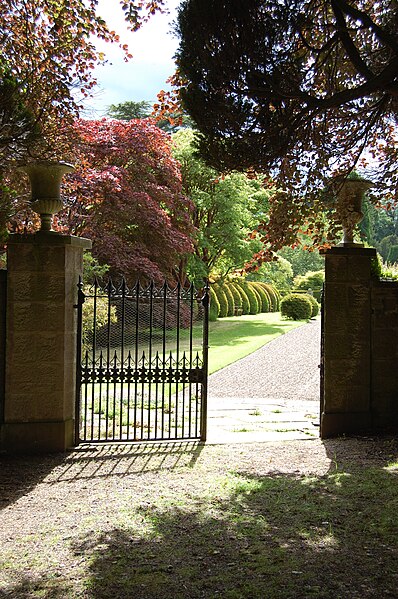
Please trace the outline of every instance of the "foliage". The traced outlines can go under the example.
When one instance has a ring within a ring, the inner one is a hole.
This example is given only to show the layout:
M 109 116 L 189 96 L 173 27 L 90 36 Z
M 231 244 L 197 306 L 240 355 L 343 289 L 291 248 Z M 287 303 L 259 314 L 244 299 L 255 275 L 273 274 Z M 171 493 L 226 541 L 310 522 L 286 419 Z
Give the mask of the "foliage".
M 260 219 L 267 210 L 269 193 L 264 187 L 262 178 L 250 178 L 240 173 L 234 173 L 224 176 L 214 169 L 208 167 L 196 156 L 193 143 L 195 132 L 190 129 L 184 129 L 172 136 L 175 146 L 174 155 L 180 163 L 184 193 L 190 198 L 194 205 L 194 224 L 198 231 L 195 243 L 194 255 L 190 258 L 188 267 L 190 278 L 197 284 L 197 280 L 212 273 L 222 278 L 228 271 L 241 268 L 262 246 L 256 238 L 250 235 Z
M 320 244 L 331 240 L 336 236 L 335 228 L 325 229 L 324 208 L 333 206 L 335 196 L 320 195 L 319 190 L 327 189 L 333 176 L 337 174 L 347 176 L 363 157 L 372 156 L 372 178 L 377 184 L 377 194 L 395 198 L 397 186 L 396 102 L 396 69 L 398 52 L 397 23 L 398 10 L 396 2 L 330 0 L 251 0 L 245 4 L 223 0 L 185 0 L 180 6 L 176 31 L 181 40 L 177 55 L 178 72 L 174 80 L 177 85 L 177 95 L 200 131 L 199 145 L 201 154 L 209 164 L 222 171 L 246 168 L 273 174 L 281 189 L 273 198 L 263 237 L 265 248 L 264 258 L 270 258 L 270 250 L 296 244 L 303 228 Z
M 96 48 L 96 43 L 100 40 L 118 45 L 126 60 L 132 58 L 127 45 L 122 43 L 117 33 L 111 30 L 101 16 L 96 0 L 70 0 L 66 3 L 55 0 L 14 0 L 0 3 L 0 42 L 1 48 L 0 73 L 0 238 L 4 236 L 7 218 L 21 208 L 21 202 L 8 191 L 10 187 L 24 194 L 25 188 L 19 189 L 19 178 L 12 174 L 16 165 L 37 158 L 65 158 L 65 142 L 71 141 L 64 137 L 61 142 L 60 133 L 69 129 L 82 108 L 82 101 L 90 95 L 96 83 L 93 68 L 105 61 L 105 54 Z M 154 13 L 162 10 L 163 0 L 124 0 L 119 2 L 120 9 L 131 30 L 137 30 Z
M 266 289 L 260 284 L 255 282 L 250 282 L 251 286 L 255 289 L 258 294 L 260 298 L 261 305 L 260 306 L 260 312 L 261 312 L 265 313 L 270 312 L 270 303 L 271 301 L 268 293 Z
M 312 307 L 311 318 L 315 318 L 318 315 L 320 306 L 319 305 L 316 299 L 313 295 L 309 294 L 306 294 L 306 298 L 307 296 L 310 301 Z
M 226 285 L 229 291 L 233 297 L 234 303 L 234 311 L 235 313 L 235 309 L 240 312 L 242 309 L 242 296 L 240 292 L 236 286 L 231 282 L 228 282 Z
M 398 237 L 396 234 L 392 234 L 380 239 L 382 240 L 378 243 L 377 248 L 382 257 L 385 261 L 388 261 L 388 255 L 391 247 L 398 244 Z
M 185 276 L 184 256 L 192 250 L 191 237 L 194 231 L 191 222 L 192 203 L 183 195 L 178 166 L 172 156 L 169 136 L 163 132 L 150 120 L 120 121 L 103 119 L 99 121 L 77 121 L 76 132 L 78 137 L 75 158 L 77 164 L 75 172 L 69 176 L 65 191 L 67 206 L 57 220 L 59 229 L 91 238 L 93 242 L 93 254 L 101 264 L 109 264 L 113 273 L 122 274 L 132 283 L 138 278 L 149 279 L 159 282 L 180 279 L 182 283 Z
M 312 304 L 307 294 L 295 294 L 293 293 L 286 296 L 281 300 L 280 309 L 282 316 L 296 320 L 310 320 L 312 313 Z
M 286 247 L 278 252 L 278 256 L 286 259 L 291 264 L 292 270 L 292 278 L 298 275 L 304 275 L 309 271 L 314 271 L 321 270 L 324 266 L 324 260 L 317 249 L 313 249 L 313 251 L 309 251 L 309 249 L 305 249 L 301 246 L 299 246 L 294 248 Z
M 275 260 L 263 263 L 256 271 L 250 272 L 247 276 L 247 280 L 253 281 L 266 282 L 272 285 L 279 290 L 282 295 L 285 295 L 290 292 L 293 282 L 293 271 L 290 262 L 283 257 L 277 256 Z
M 275 312 L 279 310 L 280 298 L 280 296 L 278 290 L 272 285 L 267 283 L 261 282 L 258 283 L 266 290 L 270 299 L 270 311 L 271 311 Z
M 249 310 L 249 314 L 253 315 L 258 314 L 260 310 L 259 305 L 256 294 L 255 293 L 250 283 L 251 282 L 243 281 L 240 284 L 243 289 L 248 297 L 250 309 Z
M 244 315 L 246 315 L 250 314 L 250 303 L 246 291 L 238 281 L 234 281 L 231 285 L 232 286 L 237 290 L 240 295 L 241 299 L 241 303 L 242 313 Z
M 220 318 L 227 317 L 228 315 L 228 301 L 223 287 L 222 287 L 216 283 L 214 283 L 212 287 L 217 297 L 219 303 L 220 309 L 219 307 L 218 315 Z
M 132 101 L 124 101 L 126 102 L 115 104 L 117 105 L 111 104 L 108 109 L 107 113 L 110 117 L 116 119 L 129 121 L 133 119 L 141 119 L 151 117 L 152 107 L 151 102 L 143 100 L 138 102 Z
M 212 286 L 210 288 L 210 295 L 209 316 L 209 320 L 210 322 L 214 322 L 218 317 L 220 310 L 220 304 L 217 295 Z
M 235 314 L 235 303 L 234 296 L 227 282 L 219 280 L 219 284 L 224 292 L 227 300 L 228 305 L 228 309 L 227 316 L 234 316 Z
M 305 273 L 307 274 L 303 276 L 299 274 L 294 280 L 294 288 L 297 289 L 306 290 L 310 289 L 315 290 L 319 290 L 323 285 L 325 275 L 324 274 L 324 270 L 320 270 L 318 271 Z
M 108 273 L 110 269 L 109 265 L 105 264 L 101 265 L 95 257 L 91 253 L 86 251 L 83 255 L 83 282 L 89 284 L 93 283 L 96 279 L 101 282 Z
M 398 262 L 398 245 L 392 245 L 389 250 L 389 252 L 387 258 L 387 262 L 390 264 L 394 264 Z

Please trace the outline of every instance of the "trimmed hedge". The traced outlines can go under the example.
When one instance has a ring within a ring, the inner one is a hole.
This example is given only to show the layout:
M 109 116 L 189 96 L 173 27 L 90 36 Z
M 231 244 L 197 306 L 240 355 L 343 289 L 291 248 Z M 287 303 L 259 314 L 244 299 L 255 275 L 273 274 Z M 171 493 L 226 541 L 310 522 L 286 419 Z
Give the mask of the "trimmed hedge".
M 260 298 L 261 304 L 261 311 L 262 313 L 266 313 L 270 312 L 270 303 L 271 301 L 268 293 L 264 287 L 256 282 L 251 282 L 251 284 L 257 292 Z
M 228 314 L 228 301 L 226 295 L 224 291 L 220 285 L 216 283 L 215 282 L 212 286 L 212 287 L 217 297 L 220 307 L 218 315 L 219 319 L 220 318 L 226 317 Z
M 308 295 L 304 294 L 296 294 L 292 293 L 284 297 L 281 301 L 280 307 L 282 316 L 296 320 L 309 320 L 312 315 L 312 304 L 310 300 Z
M 243 288 L 247 295 L 249 301 L 250 307 L 249 314 L 253 315 L 258 314 L 260 310 L 259 307 L 259 303 L 256 296 L 255 292 L 251 286 L 248 282 L 244 282 L 240 284 L 242 288 Z
M 218 300 L 217 296 L 212 286 L 210 286 L 210 295 L 209 316 L 209 321 L 213 322 L 217 320 L 220 309 L 220 304 Z
M 223 283 L 219 285 L 224 292 L 227 300 L 228 305 L 227 316 L 234 316 L 235 312 L 235 303 L 234 296 L 229 285 L 227 283 Z
M 238 292 L 240 294 L 242 303 L 242 315 L 246 315 L 250 313 L 250 303 L 247 295 L 245 290 L 243 288 L 239 283 L 236 282 L 232 284 Z
M 272 312 L 276 312 L 279 310 L 280 304 L 280 295 L 278 291 L 270 284 L 262 282 L 258 282 L 267 292 L 269 296 L 270 300 L 270 311 Z
M 233 295 L 235 308 L 238 310 L 242 310 L 242 304 L 243 302 L 241 293 L 233 283 L 228 283 L 227 285 L 232 295 Z

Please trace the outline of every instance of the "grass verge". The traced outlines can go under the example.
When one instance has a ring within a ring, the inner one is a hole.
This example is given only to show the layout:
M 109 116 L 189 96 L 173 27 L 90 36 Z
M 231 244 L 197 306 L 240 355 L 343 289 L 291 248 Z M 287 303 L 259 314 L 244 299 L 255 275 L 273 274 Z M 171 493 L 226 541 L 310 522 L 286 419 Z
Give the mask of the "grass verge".
M 283 319 L 279 312 L 223 318 L 209 324 L 209 374 L 217 371 L 255 351 L 264 345 L 285 333 L 307 323 L 303 321 L 296 321 Z

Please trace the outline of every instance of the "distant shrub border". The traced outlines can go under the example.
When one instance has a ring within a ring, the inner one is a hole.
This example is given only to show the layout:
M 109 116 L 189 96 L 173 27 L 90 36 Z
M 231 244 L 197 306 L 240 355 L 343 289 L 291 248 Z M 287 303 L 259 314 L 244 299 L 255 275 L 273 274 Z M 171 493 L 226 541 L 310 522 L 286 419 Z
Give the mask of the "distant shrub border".
M 308 295 L 304 294 L 296 294 L 292 293 L 284 297 L 281 301 L 280 307 L 281 311 L 281 315 L 294 320 L 309 320 L 312 315 L 312 303 Z
M 280 305 L 280 293 L 270 284 L 257 281 L 247 281 L 243 279 L 236 279 L 232 281 L 220 280 L 211 284 L 211 291 L 210 320 L 214 320 L 228 316 L 251 315 L 255 315 L 259 313 L 278 312 Z

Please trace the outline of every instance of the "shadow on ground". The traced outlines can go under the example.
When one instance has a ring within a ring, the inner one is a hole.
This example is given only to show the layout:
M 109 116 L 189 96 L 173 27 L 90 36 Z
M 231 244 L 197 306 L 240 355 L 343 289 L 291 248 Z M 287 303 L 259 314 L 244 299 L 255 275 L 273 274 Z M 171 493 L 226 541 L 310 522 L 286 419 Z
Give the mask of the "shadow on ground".
M 212 598 L 235 599 L 368 598 L 395 597 L 398 586 L 397 558 L 398 508 L 398 445 L 395 439 L 341 440 L 325 441 L 324 446 L 330 461 L 330 469 L 322 475 L 302 475 L 299 470 L 287 473 L 274 471 L 260 475 L 244 469 L 229 470 L 227 463 L 216 485 L 201 493 L 190 487 L 187 473 L 187 486 L 170 498 L 153 495 L 151 502 L 130 504 L 130 520 L 124 525 L 75 538 L 69 548 L 84 567 L 82 586 L 73 586 L 73 581 L 45 577 L 36 581 L 33 575 L 11 589 L 7 597 L 80 597 L 96 599 L 187 599 Z M 113 460 L 108 456 L 102 456 L 101 461 Z

